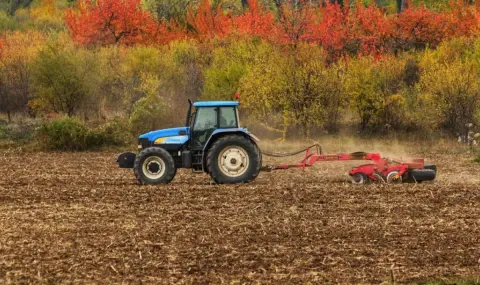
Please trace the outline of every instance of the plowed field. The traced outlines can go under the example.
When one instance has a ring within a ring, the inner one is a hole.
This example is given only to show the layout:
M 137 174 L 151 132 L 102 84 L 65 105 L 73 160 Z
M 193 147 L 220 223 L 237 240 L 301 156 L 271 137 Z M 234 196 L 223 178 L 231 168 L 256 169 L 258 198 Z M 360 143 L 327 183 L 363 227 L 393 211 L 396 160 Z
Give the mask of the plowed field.
M 208 176 L 180 170 L 173 182 L 166 186 L 138 186 L 131 171 L 117 168 L 114 153 L 17 153 L 2 152 L 0 159 L 0 283 L 151 283 L 156 284 L 189 283 L 289 283 L 379 283 L 386 282 L 409 283 L 433 278 L 456 277 L 480 277 L 480 169 L 467 155 L 433 155 L 426 158 L 438 164 L 439 174 L 437 182 L 418 184 L 353 186 L 345 173 L 351 165 L 343 163 L 324 163 L 315 168 L 262 173 L 254 183 L 238 185 L 214 185 Z

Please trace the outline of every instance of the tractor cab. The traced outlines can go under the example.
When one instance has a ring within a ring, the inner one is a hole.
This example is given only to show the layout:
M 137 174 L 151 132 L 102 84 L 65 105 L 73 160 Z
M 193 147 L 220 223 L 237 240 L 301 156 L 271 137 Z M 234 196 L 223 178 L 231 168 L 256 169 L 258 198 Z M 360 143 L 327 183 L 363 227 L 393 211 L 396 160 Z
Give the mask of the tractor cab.
M 189 127 L 190 132 L 190 148 L 193 150 L 203 150 L 208 140 L 212 135 L 220 130 L 237 129 L 239 128 L 237 107 L 240 103 L 233 101 L 213 101 L 211 102 L 198 102 L 190 104 L 189 113 L 187 119 L 187 127 Z
M 140 135 L 138 141 L 138 154 L 130 152 L 120 154 L 117 160 L 121 168 L 133 168 L 137 180 L 142 184 L 163 184 L 168 183 L 174 178 L 177 168 L 189 168 L 196 172 L 207 172 L 218 183 L 234 183 L 251 181 L 258 175 L 261 164 L 261 153 L 257 145 L 258 139 L 245 128 L 239 128 L 238 110 L 239 102 L 235 101 L 204 101 L 192 103 L 189 99 L 189 104 L 185 126 L 153 131 Z

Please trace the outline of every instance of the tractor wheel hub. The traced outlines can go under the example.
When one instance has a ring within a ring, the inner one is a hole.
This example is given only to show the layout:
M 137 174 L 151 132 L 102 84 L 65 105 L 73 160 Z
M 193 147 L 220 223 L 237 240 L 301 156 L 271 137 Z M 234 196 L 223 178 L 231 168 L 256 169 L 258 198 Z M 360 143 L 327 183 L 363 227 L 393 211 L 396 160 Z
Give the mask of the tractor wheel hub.
M 165 172 L 166 167 L 165 166 L 165 162 L 160 157 L 156 156 L 150 156 L 145 159 L 142 166 L 144 175 L 149 179 L 153 180 L 162 177 Z
M 232 177 L 237 177 L 242 175 L 248 169 L 249 161 L 247 152 L 243 148 L 236 146 L 231 146 L 233 147 L 228 147 L 223 150 L 220 154 L 218 159 L 219 167 L 223 174 Z

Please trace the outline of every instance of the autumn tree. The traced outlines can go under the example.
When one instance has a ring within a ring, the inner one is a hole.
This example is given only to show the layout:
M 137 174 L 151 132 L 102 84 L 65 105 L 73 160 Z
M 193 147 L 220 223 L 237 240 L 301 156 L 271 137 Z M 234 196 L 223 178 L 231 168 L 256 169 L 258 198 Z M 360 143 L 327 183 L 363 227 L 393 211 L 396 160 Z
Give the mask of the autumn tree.
M 366 131 L 369 129 L 382 129 L 391 127 L 396 128 L 400 128 L 402 121 L 403 109 L 405 102 L 401 92 L 404 83 L 405 67 L 405 63 L 401 60 L 394 57 L 386 57 L 377 61 L 370 57 L 362 57 L 348 62 L 345 84 L 346 94 L 350 102 L 350 106 L 358 115 L 361 131 Z
M 315 21 L 315 13 L 314 6 L 310 3 L 306 1 L 288 1 L 281 6 L 278 22 L 280 40 L 285 43 L 291 44 L 295 46 L 306 39 L 309 35 L 310 29 L 310 25 Z
M 276 53 L 258 61 L 241 82 L 240 93 L 244 94 L 242 104 L 260 120 L 269 121 L 282 129 L 284 139 L 290 128 L 299 128 L 305 137 L 310 137 L 312 127 L 324 127 L 330 124 L 333 129 L 340 118 L 340 110 L 345 105 L 341 97 L 342 93 L 341 72 L 337 66 L 328 67 L 325 63 L 326 55 L 322 49 L 318 47 L 301 43 L 287 54 Z
M 437 117 L 442 125 L 449 130 L 453 132 L 465 133 L 468 131 L 465 126 L 468 123 L 476 123 L 480 111 L 479 107 L 480 101 L 480 87 L 478 83 L 480 79 L 479 72 L 480 68 L 478 58 L 480 58 L 479 42 L 477 40 L 474 46 L 463 40 L 453 40 L 455 41 L 446 42 L 441 45 L 438 50 L 430 50 L 426 51 L 421 60 L 421 65 L 423 72 L 420 81 L 419 87 L 425 96 L 428 96 L 433 103 L 435 109 L 439 111 Z
M 95 92 L 98 85 L 98 61 L 94 53 L 75 47 L 67 38 L 59 38 L 61 39 L 52 40 L 40 51 L 33 65 L 35 93 L 31 106 L 36 110 L 40 112 L 52 112 L 64 114 L 70 116 L 77 115 L 82 108 L 85 115 L 91 112 L 95 112 L 97 108 L 99 99 L 94 97 Z
M 58 30 L 63 29 L 64 26 L 63 11 L 58 5 L 58 1 L 52 0 L 43 0 L 37 1 L 36 5 L 32 5 L 32 6 L 29 10 L 29 15 L 31 19 L 32 23 L 37 29 L 45 31 Z
M 249 66 L 254 59 L 258 50 L 264 48 L 259 45 L 265 45 L 265 42 L 255 43 L 254 41 L 244 40 L 235 40 L 223 46 L 216 47 L 212 52 L 212 61 L 210 65 L 204 69 L 204 75 L 205 78 L 203 88 L 202 98 L 209 100 L 232 100 L 234 93 L 237 92 L 240 85 L 240 80 L 247 74 Z
M 443 14 L 428 10 L 423 7 L 416 8 L 408 8 L 393 18 L 394 29 L 393 38 L 396 49 L 403 50 L 416 49 L 420 48 L 422 49 L 428 46 L 434 47 L 438 45 L 441 41 L 445 39 L 448 26 L 447 21 Z
M 24 33 L 18 32 L 13 32 L 7 33 L 1 41 L 0 46 L 0 112 L 5 112 L 8 116 L 10 122 L 12 112 L 24 111 L 31 96 L 32 78 L 31 64 L 37 55 L 37 52 L 44 39 L 42 35 L 33 31 Z
M 196 8 L 190 5 L 186 18 L 187 26 L 190 34 L 198 39 L 208 39 L 217 37 L 222 38 L 232 33 L 232 23 L 230 15 L 225 14 L 218 2 L 214 5 L 208 0 L 202 0 Z
M 5 12 L 4 11 L 0 11 L 0 32 L 4 32 L 6 31 L 15 29 L 17 26 L 17 24 L 14 18 L 10 16 Z
M 233 21 L 235 29 L 240 35 L 256 36 L 260 37 L 264 39 L 275 40 L 278 35 L 278 30 L 275 21 L 274 15 L 266 10 L 257 0 L 247 0 L 246 2 L 247 6 L 246 10 L 241 15 L 234 17 Z
M 123 44 L 148 43 L 154 43 L 157 41 L 166 41 L 162 36 L 167 36 L 166 29 L 168 28 L 161 22 L 156 22 L 150 13 L 142 9 L 140 0 L 108 0 L 88 1 L 84 0 L 79 2 L 77 10 L 71 9 L 66 12 L 65 19 L 71 35 L 74 40 L 82 44 Z

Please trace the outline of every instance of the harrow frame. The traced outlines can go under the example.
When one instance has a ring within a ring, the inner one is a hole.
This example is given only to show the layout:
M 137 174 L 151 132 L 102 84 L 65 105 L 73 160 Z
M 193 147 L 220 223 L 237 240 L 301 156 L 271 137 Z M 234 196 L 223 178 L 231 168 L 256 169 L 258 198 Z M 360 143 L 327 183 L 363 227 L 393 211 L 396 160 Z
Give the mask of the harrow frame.
M 313 166 L 316 162 L 351 161 L 356 160 L 371 161 L 371 163 L 365 164 L 353 168 L 347 173 L 351 176 L 353 184 L 363 184 L 369 182 L 376 182 L 383 181 L 389 183 L 418 182 L 430 180 L 434 180 L 436 175 L 435 171 L 431 171 L 429 176 L 422 180 L 417 180 L 411 175 L 411 171 L 424 169 L 425 165 L 424 158 L 418 158 L 403 162 L 393 160 L 388 158 L 382 157 L 380 153 L 373 152 L 371 153 L 362 152 L 346 153 L 324 154 L 319 144 L 315 144 L 303 150 L 305 151 L 304 157 L 300 162 L 293 164 L 282 163 L 275 165 L 268 165 L 263 168 L 264 171 L 281 170 L 292 168 L 304 168 Z M 265 153 L 268 156 L 283 157 L 291 155 L 282 155 L 278 154 L 274 155 Z

